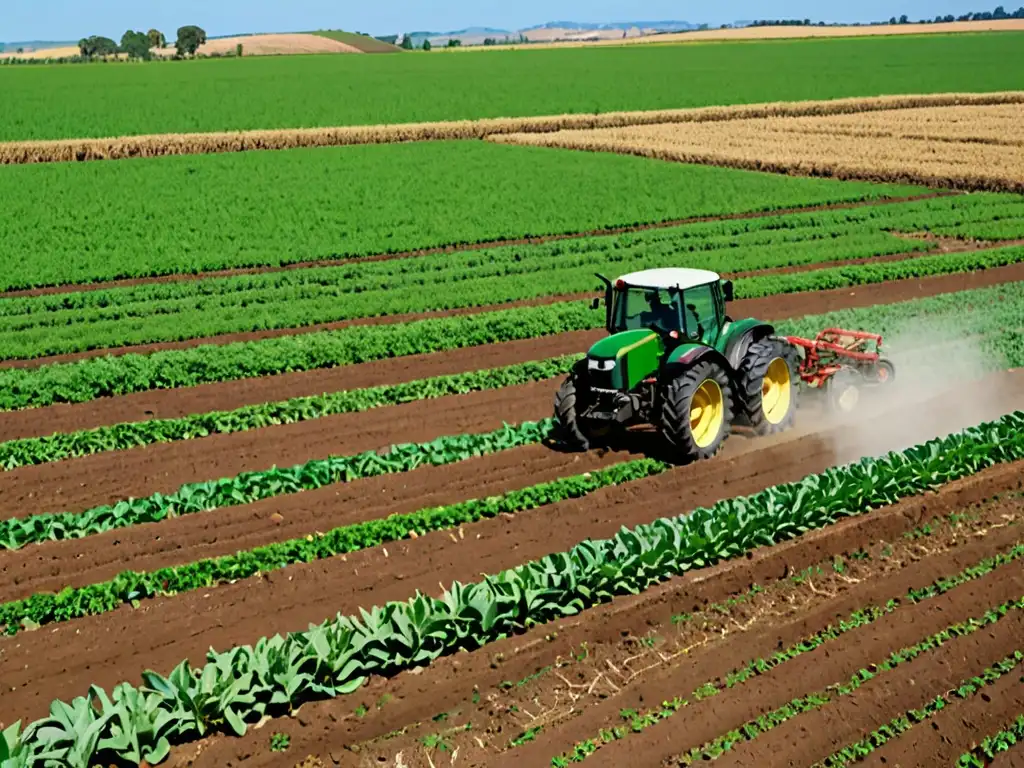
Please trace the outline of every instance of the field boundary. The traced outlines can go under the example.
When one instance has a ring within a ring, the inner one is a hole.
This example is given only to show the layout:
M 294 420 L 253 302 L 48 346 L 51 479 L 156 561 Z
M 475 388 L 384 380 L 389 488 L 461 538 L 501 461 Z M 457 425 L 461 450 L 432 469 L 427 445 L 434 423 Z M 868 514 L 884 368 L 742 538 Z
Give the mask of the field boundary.
M 672 109 L 521 117 L 509 117 L 474 120 L 322 127 L 316 128 L 141 135 L 120 137 L 17 141 L 0 143 L 0 165 L 11 165 L 56 162 L 78 162 L 166 156 L 426 141 L 485 139 L 491 136 L 518 133 L 551 133 L 563 130 L 609 128 L 666 123 L 710 122 L 769 117 L 816 116 L 926 107 L 964 105 L 981 106 L 1024 103 L 1024 91 L 1001 91 L 989 93 L 960 93 L 916 94 Z

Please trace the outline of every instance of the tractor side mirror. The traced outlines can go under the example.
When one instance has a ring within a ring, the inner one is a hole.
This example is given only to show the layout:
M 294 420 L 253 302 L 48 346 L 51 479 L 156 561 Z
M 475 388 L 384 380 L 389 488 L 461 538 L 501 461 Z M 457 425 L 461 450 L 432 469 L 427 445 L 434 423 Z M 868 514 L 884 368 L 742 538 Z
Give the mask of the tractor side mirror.
M 726 302 L 731 302 L 734 298 L 733 288 L 733 284 L 731 280 L 727 280 L 722 282 L 723 297 Z
M 596 310 L 600 308 L 601 304 L 601 298 L 593 298 L 591 305 L 591 309 Z

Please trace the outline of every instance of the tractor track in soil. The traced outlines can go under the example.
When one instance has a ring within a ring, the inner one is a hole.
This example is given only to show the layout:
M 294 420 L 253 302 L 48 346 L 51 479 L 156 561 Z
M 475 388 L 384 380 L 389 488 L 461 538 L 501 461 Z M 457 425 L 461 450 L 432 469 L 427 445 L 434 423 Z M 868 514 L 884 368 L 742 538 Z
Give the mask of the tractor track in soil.
M 613 536 L 623 525 L 630 526 L 801 478 L 835 464 L 830 435 L 785 434 L 757 442 L 757 449 L 734 457 L 677 468 L 657 477 L 600 490 L 581 500 L 564 501 L 535 510 L 464 526 L 465 540 L 446 530 L 310 564 L 303 564 L 232 584 L 144 602 L 139 609 L 124 608 L 0 640 L 0 682 L 6 693 L 0 700 L 0 722 L 45 715 L 51 700 L 65 690 L 82 691 L 92 682 L 109 688 L 123 679 L 134 680 L 147 668 L 167 671 L 184 657 L 201 664 L 207 650 L 251 642 L 267 634 L 305 629 L 311 623 L 391 600 L 405 600 L 417 589 L 434 594 L 454 580 L 468 581 L 574 545 L 585 538 Z M 999 487 L 1021 482 L 1021 465 L 1003 466 L 978 476 L 976 488 L 998 478 Z M 957 392 L 919 404 L 920 414 L 954 411 Z M 866 424 L 880 436 L 876 450 L 884 451 L 892 434 L 883 428 L 892 415 L 881 413 Z M 902 431 L 899 440 L 912 440 L 937 434 L 921 417 Z M 134 533 L 131 528 L 95 536 L 89 554 Z M 174 559 L 180 563 L 196 559 L 187 542 L 168 536 L 175 546 Z M 431 472 L 440 489 L 453 482 L 453 466 Z M 135 527 L 140 536 L 163 536 L 167 523 Z M 214 520 L 223 510 L 190 516 Z M 991 402 L 992 414 L 1003 413 L 1001 403 Z M 86 570 L 86 552 L 74 565 Z M 979 414 L 966 414 L 971 424 Z M 46 543 L 35 551 L 45 553 Z
M 518 308 L 545 306 L 563 302 L 590 299 L 593 293 L 555 295 L 502 303 L 462 308 L 359 318 L 339 321 L 264 330 L 220 334 L 177 341 L 135 344 L 115 347 L 105 347 L 79 352 L 24 359 L 0 360 L 0 369 L 34 369 L 47 365 L 71 363 L 101 357 L 116 357 L 132 354 L 151 354 L 156 352 L 189 349 L 204 346 L 218 346 L 358 327 L 402 324 L 425 320 L 474 315 Z M 943 247 L 939 250 L 897 254 L 737 273 L 722 273 L 724 278 L 733 278 L 802 273 L 847 266 L 899 261 L 910 261 L 935 254 L 952 252 L 957 249 L 943 241 Z M 1006 241 L 977 246 L 965 243 L 960 251 L 992 250 L 1011 246 L 1024 241 Z M 763 299 L 747 299 L 734 302 L 736 316 L 744 316 L 744 303 L 760 303 L 780 297 L 776 296 Z M 992 269 L 1011 271 L 1016 264 Z M 953 274 L 914 279 L 933 280 Z M 807 292 L 781 295 L 808 296 Z M 835 289 L 839 294 L 850 289 Z M 865 289 L 870 284 L 853 288 Z
M 109 356 L 116 357 L 131 354 L 151 354 L 156 352 L 189 349 L 202 346 L 221 346 L 234 343 L 248 342 L 358 327 L 402 324 L 425 320 L 474 315 L 516 308 L 544 306 L 562 302 L 589 299 L 592 293 L 552 295 L 523 300 L 459 308 L 354 318 L 343 320 L 259 330 L 227 333 L 196 337 L 176 341 L 146 342 L 23 359 L 0 360 L 0 369 L 33 369 L 47 365 L 71 363 L 83 360 Z M 725 279 L 733 279 L 812 272 L 827 269 L 885 263 L 911 261 L 940 253 L 967 252 L 998 249 L 1023 244 L 1024 241 L 1006 241 L 982 243 L 941 240 L 928 240 L 938 244 L 935 250 L 892 254 L 741 272 L 722 272 Z
M 265 750 L 267 735 L 280 729 L 290 733 L 293 757 L 309 754 L 323 756 L 326 765 L 360 766 L 382 765 L 388 761 L 373 749 L 350 752 L 348 746 L 371 741 L 465 704 L 479 690 L 481 697 L 505 680 L 518 680 L 576 652 L 582 644 L 618 643 L 624 636 L 641 634 L 647 627 L 666 624 L 680 611 L 698 610 L 757 584 L 779 579 L 873 541 L 895 539 L 924 521 L 986 499 L 1009 487 L 1022 487 L 1021 466 L 993 468 L 943 487 L 938 493 L 913 498 L 772 547 L 761 548 L 751 555 L 687 574 L 634 596 L 620 598 L 573 617 L 540 626 L 522 635 L 498 641 L 477 652 L 441 658 L 428 667 L 387 679 L 374 678 L 355 695 L 305 705 L 294 717 L 282 717 L 240 738 L 215 736 L 172 752 L 170 766 L 228 768 L 244 761 L 245 766 L 285 766 L 284 759 Z M 720 647 L 686 662 L 696 687 L 717 674 L 722 675 L 747 660 L 804 637 L 809 627 L 834 620 L 834 611 L 823 609 L 818 619 L 731 637 L 727 653 Z M 992 552 L 1004 549 L 1021 531 L 1015 530 L 924 560 L 895 574 L 887 590 L 867 583 L 852 607 L 858 607 L 875 594 L 884 600 L 971 565 Z M 552 755 L 572 746 L 571 738 L 591 738 L 605 722 L 595 708 L 584 712 L 555 735 L 555 749 L 542 743 L 546 736 L 484 763 L 489 766 L 547 765 Z M 385 700 L 387 704 L 359 718 L 352 713 L 358 703 Z M 643 693 L 639 706 L 652 706 L 663 699 Z M 614 717 L 627 702 L 608 704 Z M 964 600 L 976 610 L 979 602 L 975 597 Z M 629 759 L 623 764 L 641 764 Z
M 0 292 L 0 299 L 78 292 L 83 292 L 170 282 L 187 282 L 210 278 L 252 274 L 264 274 L 319 267 L 343 266 L 348 264 L 403 259 L 443 253 L 460 253 L 509 246 L 542 244 L 547 242 L 624 234 L 710 222 L 754 219 L 785 215 L 892 205 L 938 198 L 960 196 L 962 192 L 951 190 L 934 190 L 917 195 L 897 198 L 867 200 L 787 208 L 770 211 L 757 211 L 684 218 L 638 224 L 614 226 L 583 231 L 527 237 L 498 239 L 487 241 L 354 257 L 312 260 L 278 266 L 246 267 L 146 277 L 108 280 L 94 283 L 68 284 Z
M 99 398 L 84 403 L 55 405 L 0 413 L 0 436 L 6 440 L 38 436 L 120 423 L 235 409 L 245 406 L 297 397 L 411 381 L 430 377 L 491 368 L 581 352 L 606 334 L 603 328 L 413 355 L 323 369 Z M 805 293 L 786 294 L 733 302 L 730 315 L 758 317 L 769 321 L 839 310 L 881 305 L 1024 280 L 1024 263 L 988 270 Z

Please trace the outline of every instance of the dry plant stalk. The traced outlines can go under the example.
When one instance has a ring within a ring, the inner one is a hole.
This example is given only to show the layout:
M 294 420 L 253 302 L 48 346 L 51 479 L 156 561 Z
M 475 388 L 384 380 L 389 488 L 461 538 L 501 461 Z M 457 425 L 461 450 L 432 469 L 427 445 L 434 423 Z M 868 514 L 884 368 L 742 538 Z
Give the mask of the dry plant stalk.
M 264 150 L 461 139 L 483 139 L 491 136 L 523 133 L 540 134 L 566 130 L 596 129 L 686 123 L 716 123 L 757 118 L 855 114 L 867 112 L 956 105 L 995 105 L 1024 103 L 1024 90 L 988 93 L 959 93 L 891 96 L 796 102 L 785 102 L 670 110 L 641 111 L 419 123 L 205 133 L 147 135 L 94 139 L 70 139 L 0 143 L 0 164 L 16 164 L 81 161 Z
M 541 135 L 524 133 L 490 137 L 498 142 L 623 153 L 667 160 L 800 175 L 918 184 L 966 190 L 1024 192 L 1024 105 L 1016 102 L 994 105 L 934 107 L 923 109 L 877 111 L 850 116 L 770 117 L 685 125 L 667 124 L 566 131 Z

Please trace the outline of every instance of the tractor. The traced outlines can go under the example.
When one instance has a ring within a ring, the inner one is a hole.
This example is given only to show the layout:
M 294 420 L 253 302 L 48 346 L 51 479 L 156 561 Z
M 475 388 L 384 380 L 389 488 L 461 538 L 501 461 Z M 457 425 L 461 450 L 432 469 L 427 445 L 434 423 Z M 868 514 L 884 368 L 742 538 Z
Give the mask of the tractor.
M 726 313 L 726 303 L 733 300 L 732 283 L 712 271 L 684 268 L 659 268 L 626 274 L 613 282 L 601 274 L 596 275 L 605 284 L 606 337 L 597 342 L 573 368 L 555 396 L 554 414 L 558 436 L 570 449 L 587 450 L 612 432 L 640 422 L 655 426 L 681 463 L 711 457 L 717 452 L 735 424 L 748 426 L 756 436 L 778 432 L 792 426 L 798 398 L 802 354 L 798 345 L 776 335 L 773 325 L 754 319 L 733 320 Z M 601 307 L 600 297 L 592 305 L 595 310 Z

